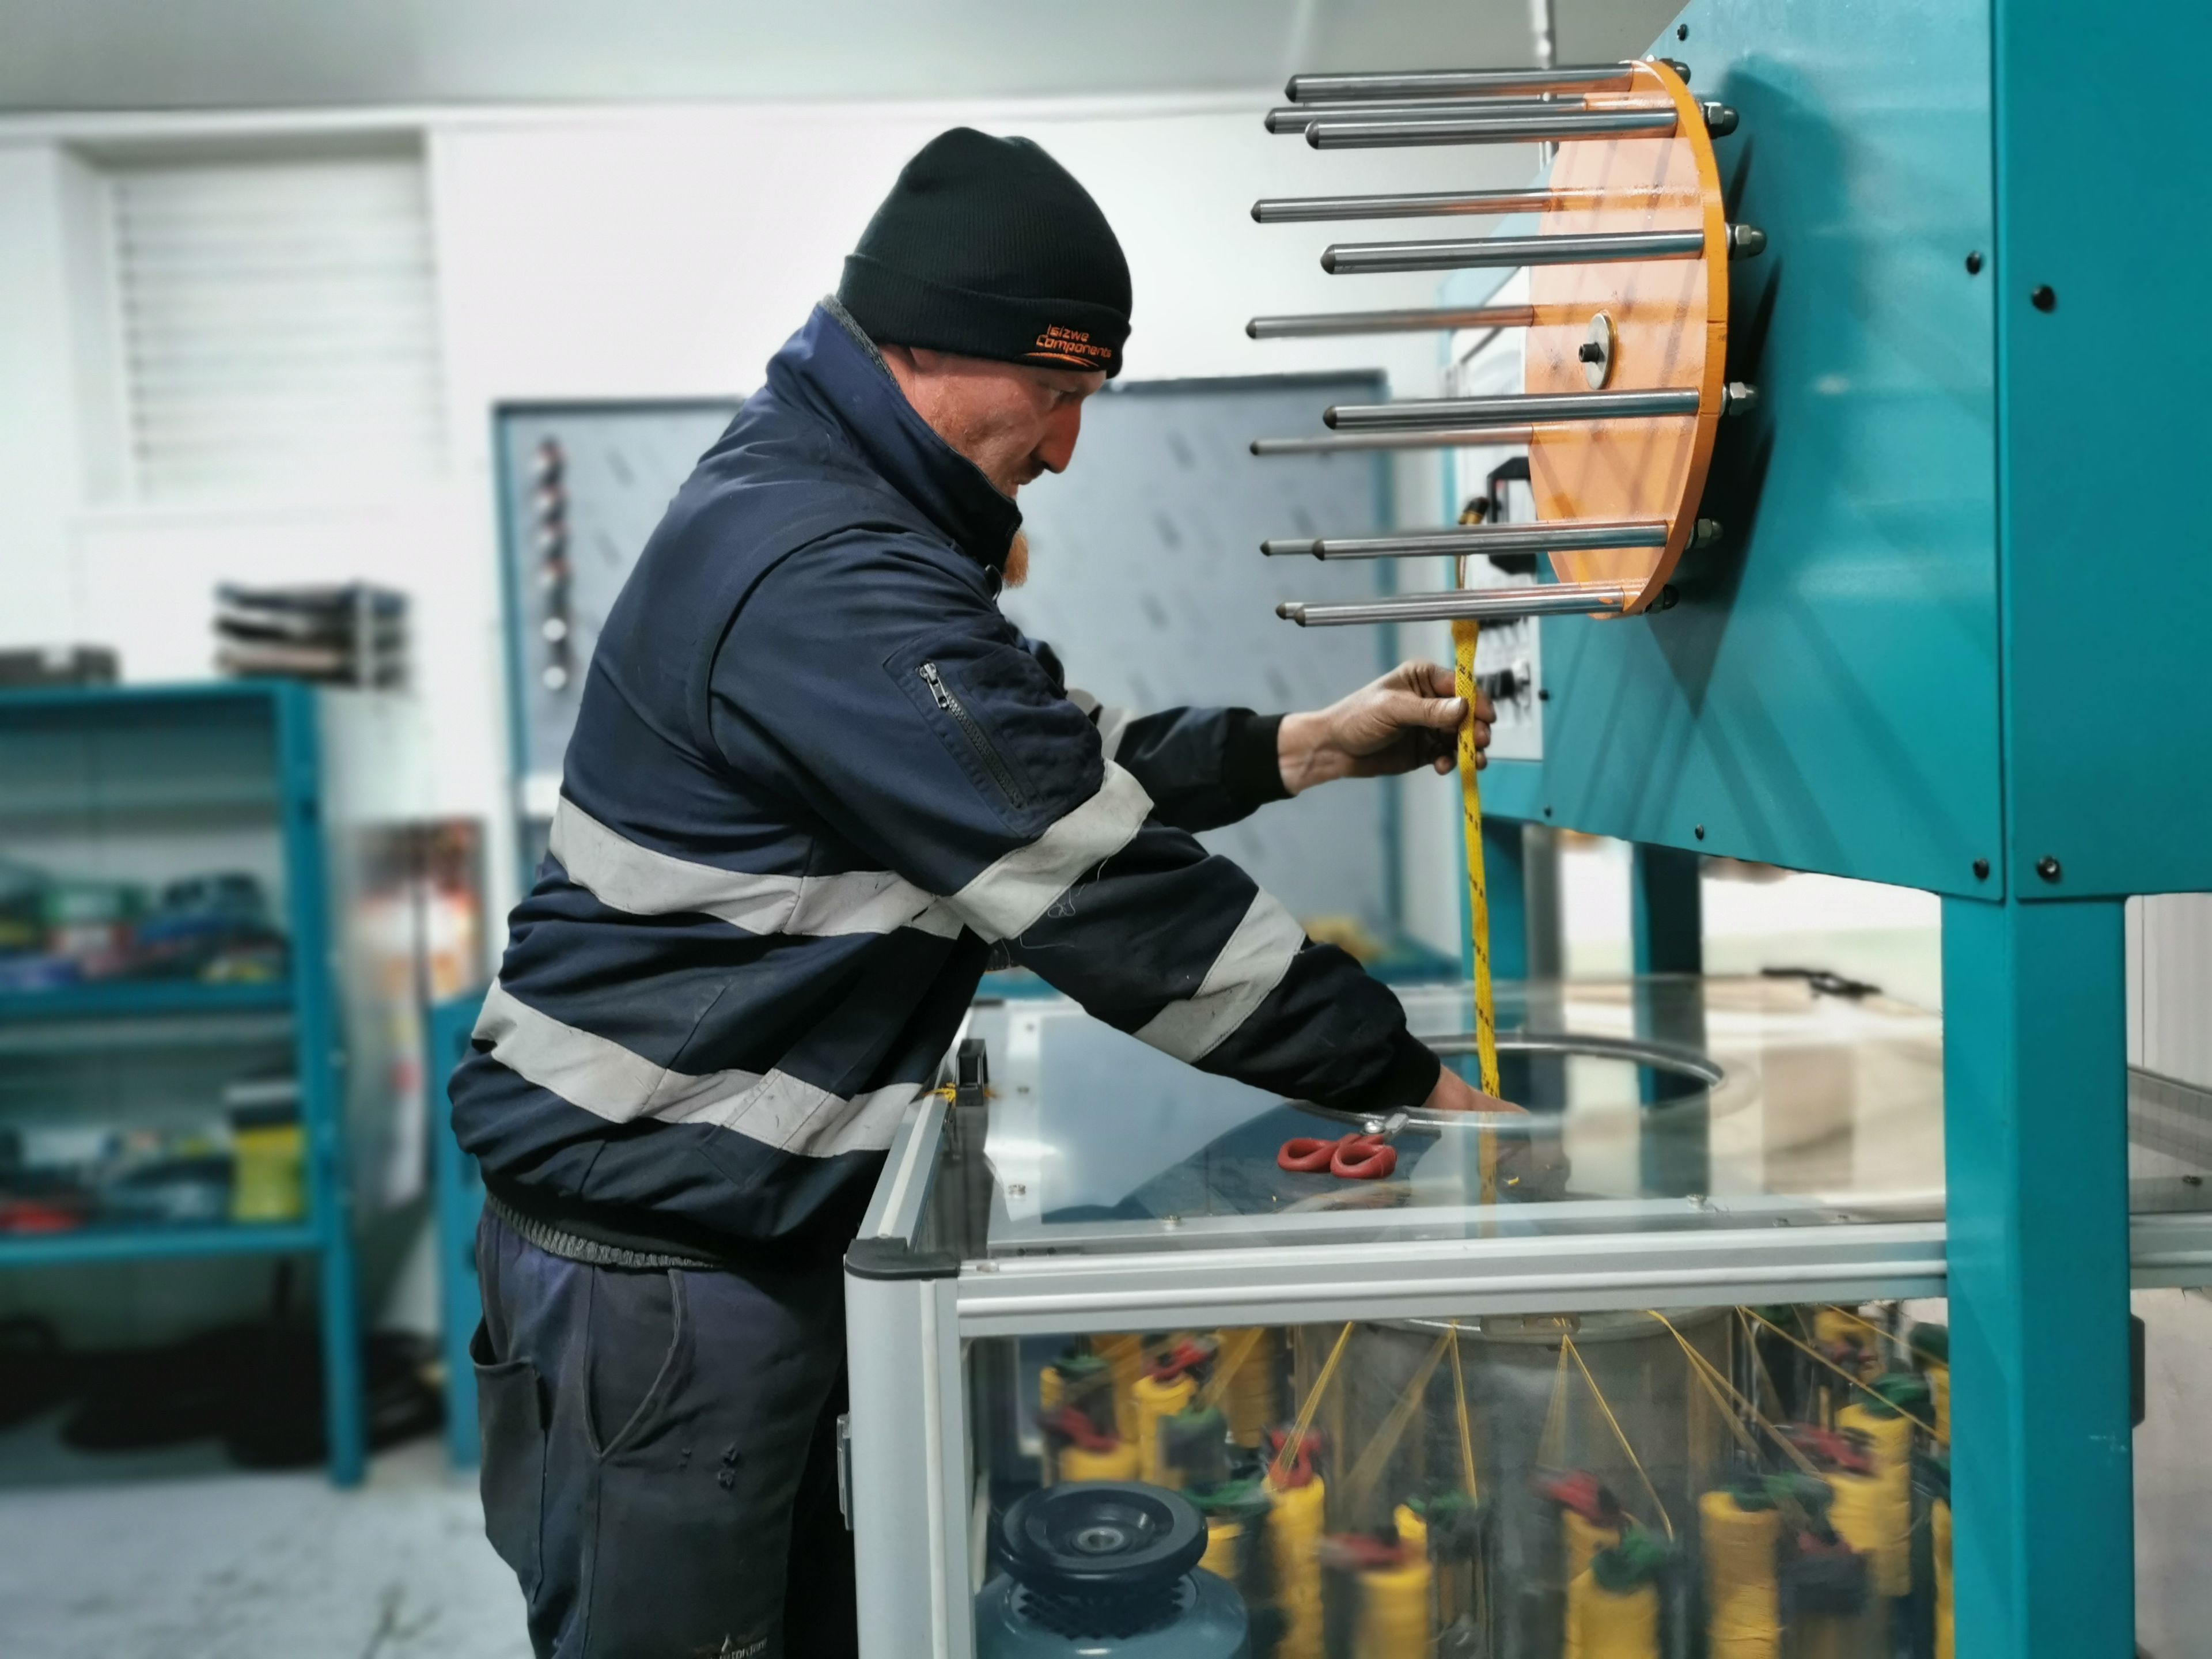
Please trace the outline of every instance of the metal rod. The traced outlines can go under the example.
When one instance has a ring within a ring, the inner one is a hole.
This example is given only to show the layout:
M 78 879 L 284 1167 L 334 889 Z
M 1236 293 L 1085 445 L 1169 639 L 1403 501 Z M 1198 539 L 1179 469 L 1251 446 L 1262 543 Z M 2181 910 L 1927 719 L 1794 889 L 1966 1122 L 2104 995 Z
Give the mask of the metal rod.
M 1407 331 L 1444 331 L 1483 327 L 1522 327 L 1534 325 L 1534 307 L 1507 306 L 1407 309 L 1334 313 L 1310 313 L 1255 318 L 1247 322 L 1246 333 L 1254 340 Z
M 1560 264 L 1694 257 L 1703 253 L 1705 239 L 1702 228 L 1679 230 L 1566 234 L 1524 237 L 1496 236 L 1442 241 L 1334 244 L 1321 254 L 1322 268 L 1333 274 L 1361 274 L 1545 264 Z
M 1308 143 L 1317 149 L 1357 149 L 1564 140 L 1673 133 L 1678 120 L 1672 105 L 1645 109 L 1586 110 L 1557 115 L 1468 116 L 1455 119 L 1375 121 L 1344 117 L 1317 119 L 1305 128 Z
M 1665 520 L 1558 520 L 1524 524 L 1487 525 L 1376 538 L 1276 539 L 1263 542 L 1260 550 L 1267 556 L 1310 556 L 1318 559 L 1363 559 L 1444 555 L 1510 554 L 1664 547 L 1669 532 Z
M 1264 123 L 1268 132 L 1285 135 L 1302 132 L 1311 122 L 1323 118 L 1407 119 L 1462 118 L 1475 114 L 1567 113 L 1586 107 L 1579 99 L 1569 101 L 1549 95 L 1471 100 L 1437 100 L 1385 102 L 1345 101 L 1278 106 L 1267 110 Z
M 1321 605 L 1286 600 L 1277 606 L 1277 615 L 1304 626 L 1328 626 L 1376 623 L 1474 618 L 1486 621 L 1515 620 L 1535 616 L 1625 610 L 1632 596 L 1631 590 L 1622 584 L 1601 582 L 1449 591 L 1407 595 L 1358 604 Z
M 1649 203 L 1662 193 L 1645 185 L 1617 191 L 1522 189 L 1417 193 L 1413 194 L 1263 199 L 1254 204 L 1250 216 L 1261 224 L 1568 210 L 1610 204 Z
M 1419 430 L 1551 422 L 1693 416 L 1698 412 L 1699 393 L 1694 387 L 1571 393 L 1508 394 L 1450 399 L 1409 400 L 1382 404 L 1334 406 L 1324 411 L 1323 422 L 1332 429 L 1344 431 Z
M 1251 441 L 1250 452 L 1256 456 L 1483 447 L 1504 447 L 1528 443 L 1533 435 L 1533 428 L 1508 426 L 1475 430 L 1443 430 L 1429 432 L 1383 432 L 1288 438 L 1261 438 Z
M 1632 81 L 1635 63 L 1626 60 L 1605 64 L 1429 71 L 1310 73 L 1292 76 L 1285 85 L 1285 97 L 1294 104 L 1334 100 L 1382 100 L 1479 95 L 1516 90 L 1565 89 L 1626 85 Z

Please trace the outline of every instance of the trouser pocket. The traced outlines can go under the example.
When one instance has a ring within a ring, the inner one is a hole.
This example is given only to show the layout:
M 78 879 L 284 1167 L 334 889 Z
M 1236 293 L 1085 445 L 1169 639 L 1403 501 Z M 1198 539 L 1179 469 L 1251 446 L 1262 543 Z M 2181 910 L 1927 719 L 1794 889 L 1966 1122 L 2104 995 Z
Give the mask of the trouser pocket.
M 481 1445 L 480 1490 L 487 1540 L 518 1577 L 526 1601 L 534 1601 L 541 1577 L 541 1533 L 547 1437 L 543 1395 L 536 1369 L 526 1359 L 494 1360 L 485 1326 L 480 1322 L 468 1346 L 477 1380 Z

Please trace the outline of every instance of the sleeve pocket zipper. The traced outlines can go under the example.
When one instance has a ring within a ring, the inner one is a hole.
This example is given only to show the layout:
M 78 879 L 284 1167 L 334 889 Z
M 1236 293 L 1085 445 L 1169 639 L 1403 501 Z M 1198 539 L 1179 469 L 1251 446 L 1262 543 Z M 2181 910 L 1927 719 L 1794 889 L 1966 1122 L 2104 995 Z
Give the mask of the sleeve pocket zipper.
M 934 661 L 923 661 L 917 670 L 938 708 L 951 715 L 985 769 L 1011 805 L 1019 810 L 1029 805 L 1027 796 L 986 732 L 945 683 Z

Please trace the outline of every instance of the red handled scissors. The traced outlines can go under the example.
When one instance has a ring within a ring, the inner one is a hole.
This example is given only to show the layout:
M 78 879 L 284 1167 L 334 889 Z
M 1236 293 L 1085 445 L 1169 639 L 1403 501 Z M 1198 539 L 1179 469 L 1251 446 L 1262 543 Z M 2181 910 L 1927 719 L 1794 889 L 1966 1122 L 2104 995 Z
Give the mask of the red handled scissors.
M 1278 1152 L 1278 1166 L 1288 1173 L 1328 1173 L 1341 1178 L 1358 1180 L 1382 1180 L 1395 1173 L 1398 1156 L 1382 1133 L 1352 1133 L 1334 1139 L 1298 1137 L 1286 1141 Z

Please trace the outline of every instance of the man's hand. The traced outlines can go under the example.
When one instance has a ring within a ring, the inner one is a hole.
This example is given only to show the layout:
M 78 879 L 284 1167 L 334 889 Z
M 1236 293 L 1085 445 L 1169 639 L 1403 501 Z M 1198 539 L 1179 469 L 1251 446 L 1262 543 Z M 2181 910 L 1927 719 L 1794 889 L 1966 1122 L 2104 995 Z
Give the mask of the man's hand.
M 1508 1112 L 1525 1115 L 1525 1109 L 1483 1092 L 1471 1085 L 1449 1066 L 1442 1066 L 1437 1084 L 1423 1103 L 1424 1109 L 1446 1111 Z
M 1468 716 L 1465 702 L 1455 695 L 1452 668 L 1417 659 L 1402 664 L 1390 673 L 1322 710 L 1285 715 L 1279 726 L 1278 753 L 1284 785 L 1294 795 L 1316 784 L 1346 776 L 1372 776 L 1403 773 L 1427 764 L 1441 775 L 1451 771 L 1455 763 L 1457 732 Z M 1474 733 L 1480 766 L 1496 714 L 1489 698 L 1478 693 Z

